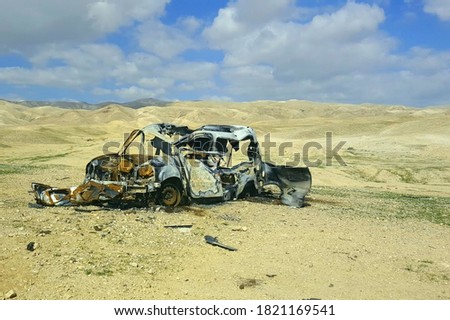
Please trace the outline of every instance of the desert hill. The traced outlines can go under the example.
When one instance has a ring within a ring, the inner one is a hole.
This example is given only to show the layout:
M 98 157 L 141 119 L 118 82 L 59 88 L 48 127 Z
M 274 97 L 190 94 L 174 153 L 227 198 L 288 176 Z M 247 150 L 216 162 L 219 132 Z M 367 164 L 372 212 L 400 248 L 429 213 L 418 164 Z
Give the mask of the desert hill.
M 324 149 L 311 148 L 309 156 L 322 162 L 315 175 L 316 184 L 332 176 L 333 184 L 342 184 L 389 182 L 397 183 L 407 180 L 417 182 L 420 188 L 426 186 L 439 189 L 450 181 L 450 125 L 450 108 L 431 108 L 423 109 L 394 106 L 336 104 L 292 100 L 288 101 L 258 101 L 241 103 L 206 101 L 169 102 L 165 107 L 151 106 L 134 109 L 115 104 L 110 104 L 94 110 L 58 108 L 54 106 L 26 107 L 0 100 L 0 131 L 3 146 L 19 146 L 33 142 L 34 146 L 65 143 L 72 149 L 87 149 L 84 140 L 89 139 L 89 145 L 96 143 L 99 151 L 102 142 L 113 140 L 123 141 L 123 135 L 135 128 L 142 127 L 150 123 L 167 122 L 195 127 L 205 124 L 227 124 L 246 125 L 255 128 L 261 142 L 266 134 L 270 134 L 270 139 L 279 145 L 284 142 L 291 142 L 293 146 L 281 154 L 277 148 L 270 151 L 271 160 L 276 162 L 287 161 L 296 153 L 302 152 L 305 144 L 310 141 L 318 141 Z M 326 143 L 326 132 L 333 132 L 333 147 L 340 141 L 345 141 L 344 147 L 338 151 L 342 158 L 353 165 L 344 167 L 335 162 L 332 166 L 323 166 Z M 75 164 L 82 166 L 87 159 L 72 158 Z M 432 172 L 427 167 L 439 168 Z M 33 148 L 25 153 L 37 151 Z M 16 148 L 7 150 L 12 153 Z
M 165 106 L 168 102 L 156 99 L 150 98 L 145 98 L 132 101 L 122 103 L 116 102 L 105 102 L 94 104 L 78 101 L 44 101 L 30 100 L 12 101 L 4 100 L 0 99 L 0 101 L 13 103 L 15 104 L 33 108 L 35 107 L 52 106 L 65 109 L 78 109 L 93 110 L 98 109 L 111 104 L 118 104 L 122 106 L 137 109 L 146 106 Z

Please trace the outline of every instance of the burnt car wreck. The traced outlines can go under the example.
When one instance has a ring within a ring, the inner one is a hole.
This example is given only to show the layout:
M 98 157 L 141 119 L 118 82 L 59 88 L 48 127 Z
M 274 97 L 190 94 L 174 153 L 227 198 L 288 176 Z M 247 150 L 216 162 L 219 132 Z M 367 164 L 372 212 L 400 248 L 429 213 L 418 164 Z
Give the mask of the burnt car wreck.
M 274 186 L 282 203 L 290 206 L 299 207 L 303 206 L 305 197 L 311 187 L 311 175 L 308 168 L 274 164 L 262 161 L 258 141 L 252 128 L 243 126 L 215 125 L 206 125 L 194 130 L 184 126 L 163 123 L 154 124 L 132 131 L 118 152 L 102 155 L 91 160 L 86 166 L 86 175 L 83 183 L 77 187 L 65 188 L 56 188 L 38 183 L 32 183 L 32 191 L 37 203 L 46 206 L 59 206 L 91 204 L 104 205 L 118 205 L 129 202 L 145 206 L 154 203 L 166 206 L 176 206 L 193 202 L 216 201 L 225 201 L 254 196 L 274 196 L 269 190 Z

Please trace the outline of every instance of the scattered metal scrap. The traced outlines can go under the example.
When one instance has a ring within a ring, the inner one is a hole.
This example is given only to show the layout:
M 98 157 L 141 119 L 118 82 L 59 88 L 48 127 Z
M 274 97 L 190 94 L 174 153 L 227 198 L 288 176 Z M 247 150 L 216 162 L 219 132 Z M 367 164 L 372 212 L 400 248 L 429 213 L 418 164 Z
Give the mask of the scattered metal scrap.
M 57 188 L 38 183 L 32 183 L 32 190 L 38 204 L 49 206 L 59 206 L 92 204 L 105 205 L 120 205 L 129 202 L 147 206 L 154 202 L 166 206 L 175 206 L 193 201 L 219 200 L 226 201 L 251 196 L 267 196 L 271 194 L 266 191 L 275 185 L 280 191 L 280 199 L 282 203 L 290 206 L 301 207 L 311 186 L 311 175 L 309 169 L 284 165 L 277 165 L 262 161 L 256 136 L 254 131 L 251 127 L 223 125 L 206 125 L 194 130 L 184 126 L 163 123 L 154 124 L 132 131 L 118 152 L 102 155 L 93 159 L 87 164 L 85 178 L 80 186 L 68 188 Z M 233 164 L 233 156 L 238 163 Z
M 164 225 L 164 228 L 171 228 L 175 229 L 180 228 L 192 228 L 193 226 L 193 224 L 178 224 L 176 225 Z
M 209 235 L 206 235 L 204 238 L 206 242 L 207 243 L 213 245 L 213 246 L 217 246 L 230 251 L 237 251 L 237 249 L 233 247 L 220 243 L 217 238 Z

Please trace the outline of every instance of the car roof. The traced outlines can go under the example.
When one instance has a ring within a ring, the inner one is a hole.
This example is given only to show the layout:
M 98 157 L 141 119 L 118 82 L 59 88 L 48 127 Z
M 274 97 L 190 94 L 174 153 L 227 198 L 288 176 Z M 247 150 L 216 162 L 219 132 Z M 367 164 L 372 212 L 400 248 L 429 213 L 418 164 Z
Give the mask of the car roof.
M 249 139 L 256 141 L 256 136 L 253 129 L 249 127 L 236 125 L 204 125 L 197 129 L 193 130 L 185 126 L 179 126 L 168 123 L 162 123 L 158 124 L 151 124 L 143 128 L 142 131 L 146 134 L 152 134 L 165 141 L 174 143 L 174 136 L 181 136 L 177 141 L 188 140 L 192 135 L 203 134 L 208 134 L 213 137 L 214 140 L 219 139 L 223 139 L 239 141 Z

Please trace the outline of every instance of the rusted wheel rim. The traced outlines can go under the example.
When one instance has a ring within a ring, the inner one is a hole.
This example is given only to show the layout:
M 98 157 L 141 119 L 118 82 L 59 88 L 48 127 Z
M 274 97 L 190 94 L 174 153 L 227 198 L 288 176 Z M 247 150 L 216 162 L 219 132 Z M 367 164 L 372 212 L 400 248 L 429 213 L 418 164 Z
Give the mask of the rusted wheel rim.
M 164 187 L 161 193 L 161 201 L 164 206 L 175 206 L 179 203 L 179 199 L 180 195 L 178 189 L 173 186 L 167 186 L 165 187 Z

